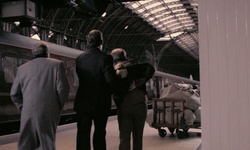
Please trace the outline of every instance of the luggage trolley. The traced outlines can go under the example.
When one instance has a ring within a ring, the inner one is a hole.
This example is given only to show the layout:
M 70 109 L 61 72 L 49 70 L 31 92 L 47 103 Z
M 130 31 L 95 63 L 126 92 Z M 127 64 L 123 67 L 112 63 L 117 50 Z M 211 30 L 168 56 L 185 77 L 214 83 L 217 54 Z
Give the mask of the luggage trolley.
M 197 122 L 195 122 L 191 125 L 187 125 L 185 124 L 184 113 L 185 106 L 184 105 L 185 101 L 184 99 L 180 99 L 168 97 L 164 97 L 166 98 L 157 99 L 153 99 L 153 121 L 151 125 L 154 128 L 158 129 L 158 132 L 160 137 L 164 137 L 167 135 L 167 131 L 162 128 L 166 127 L 168 128 L 172 136 L 175 130 L 176 130 L 177 137 L 180 139 L 187 138 L 188 136 L 188 132 L 189 128 L 198 128 L 202 125 L 201 124 Z

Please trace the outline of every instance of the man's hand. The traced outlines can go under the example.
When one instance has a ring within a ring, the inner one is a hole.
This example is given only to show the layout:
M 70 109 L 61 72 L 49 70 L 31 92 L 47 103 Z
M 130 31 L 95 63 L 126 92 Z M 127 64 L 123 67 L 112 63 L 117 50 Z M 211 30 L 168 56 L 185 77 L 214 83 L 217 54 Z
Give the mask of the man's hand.
M 127 69 L 117 69 L 116 72 L 116 74 L 120 76 L 122 78 L 123 78 L 127 77 L 128 73 Z

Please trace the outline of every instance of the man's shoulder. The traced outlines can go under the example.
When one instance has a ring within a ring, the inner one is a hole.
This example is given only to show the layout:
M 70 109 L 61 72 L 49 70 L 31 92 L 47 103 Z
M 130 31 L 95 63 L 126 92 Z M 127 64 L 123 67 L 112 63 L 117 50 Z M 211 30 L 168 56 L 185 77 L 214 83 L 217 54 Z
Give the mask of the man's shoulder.
M 46 58 L 42 59 L 39 61 L 35 63 L 41 63 L 39 64 L 43 65 L 57 66 L 62 63 L 64 62 L 58 59 L 52 58 Z
M 111 55 L 106 53 L 106 52 L 101 51 L 97 53 L 96 52 L 97 57 L 101 60 L 108 60 L 112 59 L 113 60 L 112 56 Z
M 62 61 L 58 59 L 52 58 L 48 58 L 45 60 L 50 61 L 56 63 L 61 63 Z

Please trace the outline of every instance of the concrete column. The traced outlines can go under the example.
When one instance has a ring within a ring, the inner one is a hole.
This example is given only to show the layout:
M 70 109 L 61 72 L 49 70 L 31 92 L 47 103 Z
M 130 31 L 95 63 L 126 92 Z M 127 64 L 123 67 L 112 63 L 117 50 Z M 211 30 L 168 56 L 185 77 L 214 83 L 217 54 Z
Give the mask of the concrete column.
M 199 37 L 200 71 L 200 78 L 202 107 L 202 150 L 250 150 L 250 0 L 199 0 Z

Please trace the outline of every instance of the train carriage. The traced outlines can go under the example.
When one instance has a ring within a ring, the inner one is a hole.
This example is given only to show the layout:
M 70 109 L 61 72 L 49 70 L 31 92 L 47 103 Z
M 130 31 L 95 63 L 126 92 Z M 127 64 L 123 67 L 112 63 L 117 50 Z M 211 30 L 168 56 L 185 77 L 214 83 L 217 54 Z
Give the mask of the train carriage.
M 10 90 L 18 67 L 23 64 L 34 58 L 33 57 L 31 51 L 32 46 L 39 41 L 31 38 L 16 34 L 1 31 L 0 34 L 0 134 L 7 134 L 10 132 L 17 132 L 18 130 L 20 116 L 20 112 L 15 106 L 12 102 L 10 98 Z M 74 121 L 73 115 L 74 117 L 73 105 L 74 99 L 78 84 L 78 80 L 75 69 L 75 58 L 80 54 L 84 52 L 77 50 L 65 46 L 61 46 L 53 43 L 46 42 L 50 49 L 50 57 L 58 59 L 64 62 L 66 67 L 67 75 L 70 85 L 70 91 L 69 95 L 68 100 L 64 106 L 60 123 L 61 124 L 69 123 Z

